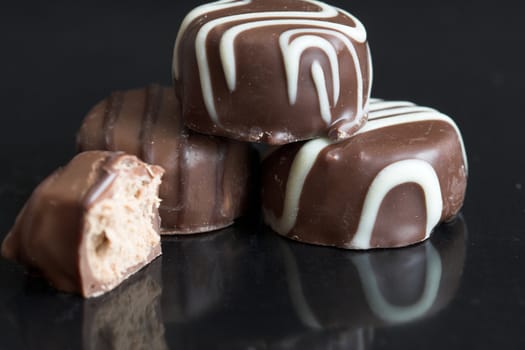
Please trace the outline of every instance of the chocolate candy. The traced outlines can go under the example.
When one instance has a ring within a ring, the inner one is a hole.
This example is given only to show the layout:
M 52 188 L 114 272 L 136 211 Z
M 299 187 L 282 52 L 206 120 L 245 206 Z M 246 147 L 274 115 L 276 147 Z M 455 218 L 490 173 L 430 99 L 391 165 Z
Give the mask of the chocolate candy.
M 2 256 L 22 263 L 30 270 L 41 274 L 56 288 L 62 291 L 79 293 L 86 297 L 97 296 L 112 289 L 132 274 L 161 254 L 158 211 L 159 199 L 157 195 L 163 171 L 160 167 L 147 165 L 135 157 L 118 152 L 106 152 L 94 151 L 79 154 L 64 167 L 56 171 L 37 187 L 17 218 L 14 226 L 2 244 Z
M 466 156 L 460 132 L 450 118 L 430 108 L 416 106 L 408 102 L 389 102 L 374 99 L 371 103 L 368 123 L 352 137 L 339 143 L 333 143 L 325 138 L 284 146 L 270 154 L 263 164 L 263 204 L 265 221 L 278 233 L 299 241 L 350 249 L 384 248 L 406 246 L 426 239 L 439 222 L 449 220 L 457 214 L 463 203 L 467 179 Z
M 318 1 L 308 0 L 238 0 L 234 1 L 219 1 L 198 7 L 189 13 L 181 24 L 174 48 L 173 71 L 176 89 L 181 99 L 186 126 L 200 132 L 230 137 L 238 140 L 282 144 L 329 134 L 336 138 L 345 138 L 357 130 L 366 120 L 365 110 L 370 92 L 372 76 L 370 56 L 365 29 L 357 19 L 345 11 Z
M 87 115 L 78 134 L 78 149 L 83 150 L 93 150 L 100 149 L 125 152 L 137 156 L 146 162 L 162 166 L 166 171 L 160 189 L 161 205 L 159 210 L 162 221 L 162 234 L 183 233 L 191 233 L 215 230 L 232 224 L 234 219 L 245 213 L 250 187 L 250 173 L 255 153 L 248 144 L 226 139 L 197 134 L 185 128 L 182 124 L 180 114 L 180 105 L 171 88 L 152 85 L 147 88 L 116 92 L 96 105 Z

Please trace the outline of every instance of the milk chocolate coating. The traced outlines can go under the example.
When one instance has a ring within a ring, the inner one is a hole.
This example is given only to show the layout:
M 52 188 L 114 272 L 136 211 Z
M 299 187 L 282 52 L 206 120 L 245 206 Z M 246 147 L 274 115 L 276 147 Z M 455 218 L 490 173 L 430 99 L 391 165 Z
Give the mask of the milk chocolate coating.
M 325 138 L 281 147 L 266 158 L 263 164 L 263 205 L 266 222 L 277 232 L 290 238 L 309 243 L 351 249 L 388 248 L 410 245 L 428 238 L 432 230 L 439 222 L 449 220 L 457 214 L 463 203 L 467 180 L 466 157 L 460 133 L 453 121 L 448 117 L 430 108 L 416 106 L 411 103 L 374 100 L 371 104 L 368 123 L 351 138 L 335 144 Z
M 137 156 L 147 163 L 160 165 L 166 170 L 160 189 L 161 205 L 159 209 L 163 234 L 184 233 L 192 233 L 215 230 L 232 224 L 234 220 L 246 212 L 251 184 L 251 169 L 257 157 L 250 145 L 241 142 L 198 134 L 185 128 L 182 123 L 180 113 L 180 105 L 171 88 L 151 85 L 146 88 L 115 92 L 108 98 L 95 105 L 86 116 L 77 138 L 78 150 L 100 150 L 123 151 Z
M 79 154 L 64 167 L 57 170 L 47 178 L 36 188 L 18 216 L 13 227 L 3 242 L 1 252 L 4 257 L 25 265 L 28 270 L 43 275 L 57 290 L 78 293 L 86 297 L 97 296 L 113 288 L 161 254 L 158 212 L 158 199 L 156 195 L 163 171 L 160 167 L 147 165 L 136 158 L 120 152 L 91 151 Z M 145 213 L 144 217 L 127 201 L 120 184 L 136 184 L 136 197 L 142 199 L 140 191 L 154 192 L 154 198 L 147 198 L 139 204 Z M 128 211 L 142 219 L 139 232 L 127 232 L 132 230 L 126 222 L 122 224 L 121 230 L 108 224 L 120 218 L 115 216 Z M 103 264 L 111 251 L 111 259 L 117 260 L 112 268 L 119 276 L 109 280 L 98 270 Z M 140 243 L 142 247 L 129 247 L 115 253 L 112 247 L 122 247 L 126 242 Z M 102 234 L 98 237 L 93 230 L 96 225 L 101 225 Z
M 308 0 L 237 0 L 205 4 L 191 11 L 182 22 L 174 48 L 173 70 L 176 90 L 183 106 L 183 116 L 187 127 L 200 132 L 246 141 L 281 144 L 328 135 L 338 139 L 346 138 L 366 122 L 366 107 L 370 92 L 372 75 L 371 61 L 364 26 L 347 12 L 318 1 Z

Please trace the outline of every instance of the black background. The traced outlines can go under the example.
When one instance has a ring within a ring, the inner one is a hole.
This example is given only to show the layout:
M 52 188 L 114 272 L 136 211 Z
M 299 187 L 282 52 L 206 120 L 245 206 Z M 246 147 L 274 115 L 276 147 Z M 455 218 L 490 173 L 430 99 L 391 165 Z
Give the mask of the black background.
M 525 144 L 523 103 L 525 34 L 521 1 L 438 1 L 332 1 L 358 17 L 366 25 L 374 63 L 373 96 L 388 99 L 403 99 L 434 107 L 453 117 L 462 131 L 469 158 L 470 176 L 463 216 L 468 227 L 467 252 L 461 284 L 453 299 L 445 308 L 420 321 L 376 330 L 366 348 L 382 349 L 459 348 L 523 348 L 525 344 L 525 282 L 522 269 L 525 246 Z M 20 208 L 38 182 L 74 154 L 74 135 L 88 109 L 113 90 L 144 86 L 151 82 L 170 83 L 172 46 L 180 23 L 185 13 L 201 2 L 177 1 L 134 1 L 118 2 L 74 1 L 20 1 L 0 5 L 0 116 L 0 239 L 7 232 Z M 212 318 L 177 321 L 177 327 L 165 319 L 167 346 L 174 348 L 192 348 L 219 324 L 236 330 L 230 332 L 226 344 L 218 337 L 210 336 L 209 348 L 230 348 L 236 338 L 242 339 L 244 348 L 266 348 L 295 331 L 294 321 L 286 319 L 286 309 L 271 304 L 266 297 L 278 292 L 268 281 L 272 273 L 281 273 L 273 256 L 275 238 L 255 224 L 233 229 L 238 254 L 235 261 L 250 271 L 239 274 L 241 287 L 259 273 L 263 278 L 252 280 L 257 299 L 225 287 L 219 309 Z M 0 260 L 0 348 L 89 348 L 81 333 L 85 323 L 82 311 L 87 307 L 79 298 L 55 293 L 43 284 L 28 277 L 14 264 Z M 192 242 L 211 239 L 209 234 L 186 240 L 174 239 L 166 241 L 162 267 L 164 290 L 161 308 L 173 306 L 174 301 L 167 297 L 165 276 L 175 276 L 181 269 L 167 264 L 180 258 L 168 254 Z M 326 344 L 340 336 L 329 332 L 308 333 L 304 348 Z M 263 320 L 269 315 L 283 320 L 278 331 Z M 320 262 L 313 275 L 328 273 Z M 310 253 L 327 255 L 325 248 L 315 248 Z M 295 245 L 283 239 L 276 244 Z M 336 250 L 327 250 L 336 256 L 344 253 Z M 230 266 L 225 269 L 215 273 L 228 274 Z

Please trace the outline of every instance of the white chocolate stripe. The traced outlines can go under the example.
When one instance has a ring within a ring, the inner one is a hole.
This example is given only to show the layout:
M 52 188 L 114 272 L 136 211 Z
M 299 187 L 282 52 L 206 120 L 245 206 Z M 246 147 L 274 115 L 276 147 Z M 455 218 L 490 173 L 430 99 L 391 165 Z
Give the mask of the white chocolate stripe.
M 421 317 L 427 313 L 435 302 L 438 294 L 442 273 L 442 262 L 438 252 L 430 243 L 425 246 L 426 254 L 426 269 L 424 289 L 418 301 L 408 306 L 398 306 L 390 304 L 380 291 L 379 285 L 372 266 L 369 260 L 369 255 L 356 254 L 351 258 L 357 268 L 363 287 L 365 296 L 373 313 L 383 320 L 392 323 L 399 323 L 411 321 Z
M 219 125 L 218 115 L 216 110 L 206 50 L 206 43 L 208 35 L 212 30 L 218 26 L 227 24 L 238 21 L 254 20 L 268 18 L 274 18 L 273 20 L 259 21 L 265 23 L 265 25 L 303 25 L 326 28 L 346 34 L 358 42 L 366 42 L 366 32 L 363 26 L 357 19 L 343 11 L 323 3 L 311 0 L 303 0 L 317 6 L 322 10 L 317 12 L 293 11 L 266 12 L 241 14 L 218 18 L 207 23 L 200 28 L 195 41 L 195 48 L 200 77 L 202 92 L 205 105 L 212 120 Z M 223 61 L 223 65 L 230 65 L 230 67 L 225 67 L 226 79 L 230 89 L 234 88 L 235 73 L 235 61 L 231 59 L 233 50 L 221 49 L 221 54 Z M 338 13 L 342 13 L 348 16 L 355 23 L 355 27 L 348 26 L 330 22 L 315 20 L 325 18 L 336 17 Z M 224 46 L 233 46 L 233 40 L 239 31 L 234 27 L 229 29 L 234 31 L 228 37 L 231 44 L 225 42 Z M 253 23 L 246 23 L 238 25 L 247 29 L 259 25 L 257 21 Z M 178 57 L 176 52 L 174 57 Z M 355 66 L 359 66 L 358 61 Z M 359 106 L 364 103 L 358 103 Z
M 364 85 L 360 62 L 355 48 L 351 41 L 343 34 L 339 31 L 330 30 L 318 28 L 311 28 L 307 29 L 300 29 L 290 30 L 282 34 L 279 40 L 287 74 L 288 90 L 290 101 L 293 106 L 295 102 L 298 86 L 298 74 L 301 56 L 306 49 L 316 47 L 323 50 L 328 55 L 331 66 L 333 85 L 333 93 L 334 107 L 338 100 L 340 92 L 340 85 L 339 68 L 336 50 L 332 47 L 333 52 L 327 47 L 321 45 L 308 36 L 308 40 L 306 40 L 299 50 L 292 44 L 306 37 L 299 37 L 290 42 L 290 37 L 299 34 L 311 33 L 318 34 L 322 34 L 335 37 L 344 44 L 351 56 L 354 64 L 356 76 L 357 88 L 356 104 L 357 108 L 356 115 L 362 115 L 362 111 L 365 104 L 363 93 Z M 318 95 L 320 91 L 318 87 Z
M 291 30 L 282 34 L 279 40 L 284 61 L 285 68 L 287 75 L 289 100 L 292 106 L 296 103 L 298 83 L 299 79 L 299 63 L 302 55 L 305 50 L 314 46 L 322 49 L 329 59 L 333 84 L 333 105 L 337 103 L 340 92 L 339 67 L 336 50 L 329 41 L 321 37 L 310 35 L 304 35 L 295 39 L 290 43 L 290 37 L 298 34 L 313 31 L 311 30 Z
M 295 104 L 297 92 L 300 58 L 304 50 L 315 46 L 324 51 L 329 59 L 333 78 L 334 100 L 334 104 L 336 103 L 339 95 L 339 68 L 336 50 L 328 40 L 314 35 L 304 36 L 293 40 L 291 44 L 288 39 L 293 35 L 303 32 L 312 32 L 316 29 L 302 29 L 287 31 L 281 35 L 279 40 L 287 74 L 289 99 L 291 105 Z M 283 25 L 283 20 L 269 20 L 250 23 L 242 24 L 225 31 L 220 43 L 220 52 L 222 64 L 228 86 L 231 92 L 235 90 L 236 82 L 236 64 L 234 43 L 236 38 L 240 33 L 262 27 L 266 27 L 274 25 Z M 334 35 L 338 34 L 342 36 L 339 32 L 329 31 L 318 29 L 315 33 L 325 32 Z M 286 24 L 290 24 L 287 20 Z
M 407 101 L 384 101 L 375 99 L 371 99 L 370 101 L 369 108 L 370 112 L 387 109 L 394 108 L 403 107 L 416 106 L 415 104 Z
M 373 81 L 373 64 L 369 45 L 367 42 L 367 49 L 368 65 L 369 73 L 368 88 L 367 93 L 365 97 L 369 100 L 365 101 L 368 103 L 372 102 L 371 101 L 371 97 L 370 99 Z
M 294 226 L 297 218 L 299 201 L 306 178 L 316 160 L 318 155 L 323 149 L 331 144 L 329 140 L 324 138 L 320 138 L 305 143 L 297 154 L 293 162 L 290 170 L 284 199 L 282 216 L 279 220 L 268 212 L 264 212 L 271 227 L 278 232 L 284 234 L 288 233 Z
M 369 188 L 364 202 L 357 230 L 353 238 L 348 247 L 355 249 L 367 249 L 371 248 L 370 243 L 371 237 L 380 207 L 384 199 L 390 191 L 396 187 L 405 183 L 415 183 L 420 185 L 424 193 L 426 210 L 426 230 L 424 239 L 428 238 L 433 228 L 439 223 L 442 211 L 443 205 L 440 185 L 438 177 L 433 167 L 426 161 L 415 159 L 409 159 L 390 164 L 381 170 L 375 178 Z
M 202 5 L 197 7 L 188 13 L 181 24 L 175 42 L 173 53 L 173 62 L 172 69 L 174 78 L 178 79 L 180 74 L 179 59 L 179 52 L 180 42 L 184 33 L 186 32 L 188 26 L 197 18 L 207 13 L 226 9 L 240 6 L 250 4 L 251 0 L 222 0 L 211 3 Z
M 331 116 L 330 109 L 330 105 L 327 91 L 326 90 L 326 83 L 324 73 L 322 67 L 318 61 L 314 61 L 311 68 L 311 73 L 313 78 L 314 84 L 318 93 L 319 103 L 320 109 L 320 113 L 324 122 L 328 125 L 330 124 Z
M 433 109 L 426 107 L 412 106 L 407 107 L 389 108 L 388 109 L 374 110 L 370 109 L 368 121 L 374 121 L 381 118 L 390 117 L 398 115 L 405 115 L 415 113 L 428 112 L 432 112 L 436 113 L 437 112 Z

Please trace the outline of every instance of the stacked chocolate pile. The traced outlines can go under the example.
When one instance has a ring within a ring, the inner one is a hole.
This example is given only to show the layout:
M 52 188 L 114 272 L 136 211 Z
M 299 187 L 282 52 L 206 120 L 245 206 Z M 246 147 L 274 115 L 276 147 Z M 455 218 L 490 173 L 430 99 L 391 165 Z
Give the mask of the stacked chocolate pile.
M 433 109 L 404 102 L 370 99 L 373 72 L 365 27 L 348 12 L 315 0 L 223 0 L 197 7 L 186 16 L 176 38 L 173 59 L 174 87 L 150 86 L 146 88 L 114 93 L 89 111 L 77 137 L 80 155 L 37 188 L 2 246 L 3 255 L 45 275 L 57 288 L 92 296 L 108 291 L 157 255 L 159 243 L 150 233 L 185 234 L 215 230 L 227 226 L 247 212 L 248 204 L 256 202 L 253 189 L 261 170 L 263 219 L 279 234 L 300 241 L 349 249 L 389 248 L 410 245 L 426 239 L 437 224 L 455 217 L 462 205 L 467 181 L 467 162 L 461 135 L 453 120 Z M 251 146 L 253 142 L 271 145 L 263 154 L 262 171 Z M 160 187 L 160 201 L 153 193 Z

